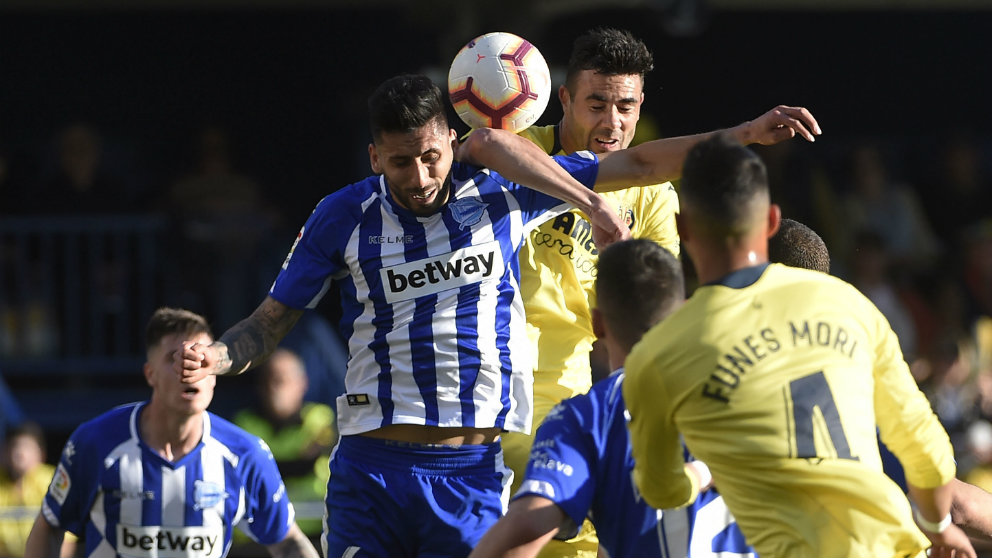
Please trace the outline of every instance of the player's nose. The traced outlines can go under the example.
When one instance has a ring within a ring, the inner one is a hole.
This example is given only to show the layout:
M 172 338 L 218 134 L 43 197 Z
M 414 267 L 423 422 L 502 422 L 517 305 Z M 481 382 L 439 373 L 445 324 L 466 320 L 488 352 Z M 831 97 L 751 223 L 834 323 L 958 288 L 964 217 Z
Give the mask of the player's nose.
M 430 166 L 423 164 L 418 166 L 417 186 L 422 190 L 428 188 L 433 185 L 434 181 L 432 175 Z
M 608 126 L 612 129 L 620 129 L 622 126 L 622 121 L 621 114 L 617 106 L 611 106 L 607 112 L 606 110 L 606 115 Z

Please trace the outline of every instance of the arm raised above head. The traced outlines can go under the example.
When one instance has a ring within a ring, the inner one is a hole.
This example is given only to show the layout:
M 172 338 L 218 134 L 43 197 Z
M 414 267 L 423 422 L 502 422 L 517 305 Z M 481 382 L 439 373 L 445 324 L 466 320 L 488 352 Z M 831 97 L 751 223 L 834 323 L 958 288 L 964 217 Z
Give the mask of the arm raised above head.
M 586 187 L 567 172 L 538 146 L 525 138 L 504 130 L 481 128 L 475 130 L 457 149 L 455 156 L 460 161 L 492 169 L 511 181 L 523 185 L 571 204 L 587 215 L 593 227 L 597 245 L 602 248 L 609 241 L 630 238 L 629 230 L 616 213 L 602 197 Z
M 731 128 L 704 133 L 649 141 L 634 147 L 601 155 L 601 164 L 595 190 L 599 192 L 660 183 L 680 178 L 684 161 L 690 149 L 699 142 L 721 132 L 728 133 L 743 145 L 757 144 L 772 145 L 799 135 L 811 142 L 822 132 L 818 123 L 807 108 L 779 105 L 753 120 L 745 122 Z

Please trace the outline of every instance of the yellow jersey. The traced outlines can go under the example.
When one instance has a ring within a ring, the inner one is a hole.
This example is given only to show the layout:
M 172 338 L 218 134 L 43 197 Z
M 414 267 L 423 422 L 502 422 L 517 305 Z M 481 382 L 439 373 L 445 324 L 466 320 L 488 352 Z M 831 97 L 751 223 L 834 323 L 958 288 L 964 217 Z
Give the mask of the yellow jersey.
M 44 462 L 26 473 L 19 486 L 4 472 L 0 470 L 0 511 L 12 512 L 12 508 L 23 507 L 35 508 L 36 514 L 22 517 L 11 517 L 0 519 L 0 556 L 11 557 L 23 557 L 28 536 L 34 524 L 37 511 L 41 509 L 41 505 L 55 472 L 55 467 Z
M 591 227 L 586 217 L 578 210 L 573 210 L 544 223 L 532 232 L 520 253 L 521 286 L 532 349 L 536 357 L 534 376 L 534 398 L 545 398 L 555 403 L 574 395 L 587 392 L 591 384 L 589 353 L 596 338 L 592 329 L 590 308 L 595 305 L 594 287 L 598 252 L 592 240 Z M 678 256 L 679 242 L 675 221 L 679 206 L 676 191 L 670 182 L 658 185 L 630 188 L 603 194 L 629 226 L 634 237 L 651 239 Z M 564 154 L 558 138 L 558 126 L 530 126 L 519 134 L 540 146 L 550 155 Z
M 649 331 L 628 355 L 623 393 L 631 418 L 629 425 L 635 463 L 634 479 L 644 499 L 655 508 L 685 506 L 694 496 L 693 481 L 685 474 L 679 434 L 694 456 L 708 464 L 716 484 L 749 542 L 760 556 L 915 556 L 930 544 L 913 522 L 910 505 L 900 488 L 883 473 L 877 442 L 877 434 L 905 466 L 908 483 L 930 489 L 950 481 L 956 472 L 949 438 L 910 373 L 890 325 L 872 303 L 847 282 L 818 272 L 769 263 L 732 273 L 717 284 L 702 285 L 680 309 Z

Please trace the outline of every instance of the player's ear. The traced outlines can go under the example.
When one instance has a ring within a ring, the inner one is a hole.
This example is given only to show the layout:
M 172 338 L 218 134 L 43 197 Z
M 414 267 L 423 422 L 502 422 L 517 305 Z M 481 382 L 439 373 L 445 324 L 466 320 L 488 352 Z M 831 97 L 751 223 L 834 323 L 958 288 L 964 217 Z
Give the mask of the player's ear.
M 768 230 L 767 237 L 770 238 L 776 234 L 779 228 L 781 221 L 781 208 L 776 204 L 770 204 L 768 218 Z
M 561 105 L 564 110 L 570 102 L 570 95 L 568 90 L 565 85 L 561 85 L 558 90 L 558 97 Z
M 150 363 L 145 362 L 143 366 L 143 374 L 146 380 L 146 383 L 150 386 L 152 386 L 152 376 L 154 371 Z
M 370 165 L 372 169 L 375 174 L 383 174 L 376 149 L 374 143 L 370 143 L 368 147 L 369 154 L 370 160 Z
M 601 311 L 597 308 L 591 308 L 591 318 L 594 335 L 599 339 L 603 339 L 607 337 L 607 333 L 605 325 L 605 319 Z

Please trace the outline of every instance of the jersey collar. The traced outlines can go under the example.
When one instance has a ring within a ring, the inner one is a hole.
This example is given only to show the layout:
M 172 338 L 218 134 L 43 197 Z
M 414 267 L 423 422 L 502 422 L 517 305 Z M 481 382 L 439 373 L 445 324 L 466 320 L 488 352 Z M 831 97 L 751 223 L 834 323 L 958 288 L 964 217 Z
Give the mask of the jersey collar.
M 754 284 L 761 276 L 767 268 L 770 263 L 766 262 L 764 263 L 734 271 L 715 281 L 706 284 L 706 286 L 718 285 L 730 288 L 741 289 Z

